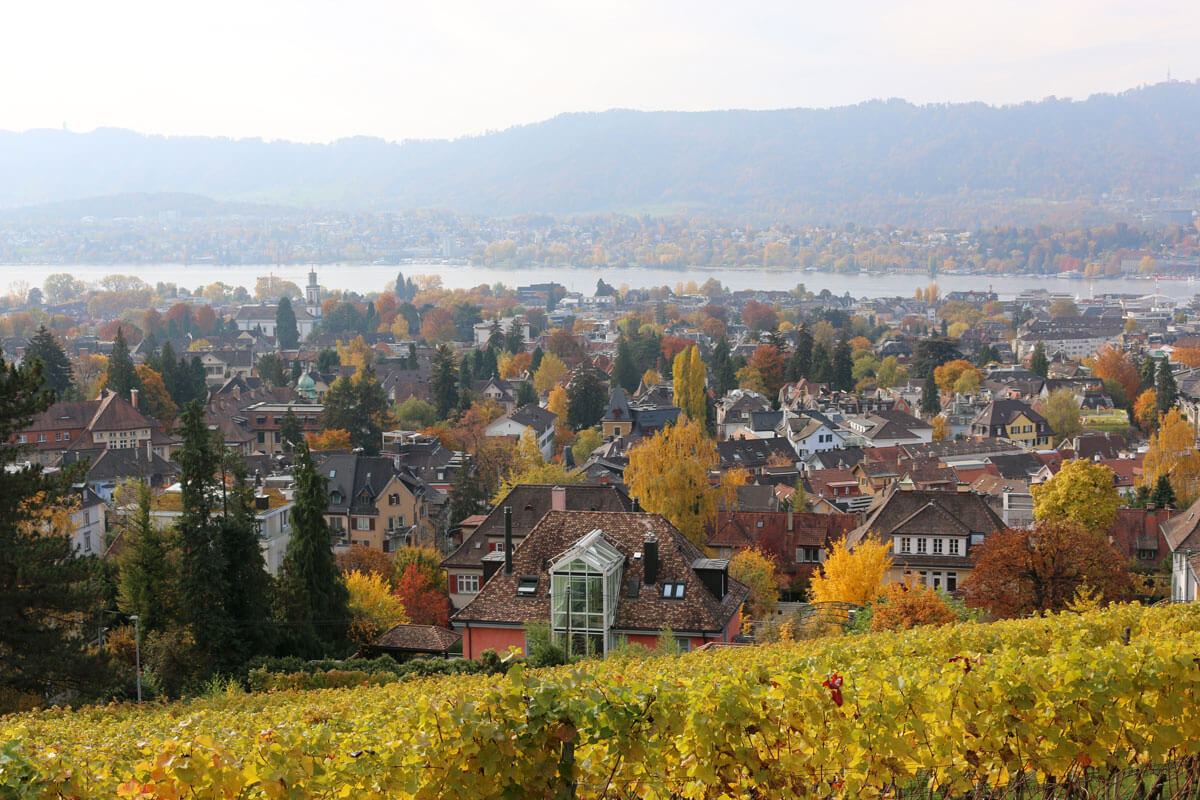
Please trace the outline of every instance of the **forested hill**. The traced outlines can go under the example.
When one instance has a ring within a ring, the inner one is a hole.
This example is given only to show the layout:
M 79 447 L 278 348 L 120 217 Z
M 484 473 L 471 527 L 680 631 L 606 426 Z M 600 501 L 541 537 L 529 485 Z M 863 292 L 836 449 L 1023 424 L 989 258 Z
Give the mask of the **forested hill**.
M 574 113 L 496 133 L 451 141 L 419 141 L 397 144 L 357 137 L 326 145 L 192 137 L 151 137 L 113 128 L 82 134 L 48 130 L 0 134 L 0 207 L 16 207 L 118 193 L 191 193 L 220 200 L 377 210 L 434 207 L 491 215 L 649 211 L 778 218 L 792 221 L 967 225 L 1009 222 L 1014 215 L 1051 214 L 1060 206 L 1037 201 L 1098 201 L 1105 193 L 1142 198 L 1196 190 L 1200 173 L 1200 83 L 1171 82 L 1075 102 L 1053 99 L 1007 107 L 967 104 L 916 106 L 896 99 L 823 110 Z

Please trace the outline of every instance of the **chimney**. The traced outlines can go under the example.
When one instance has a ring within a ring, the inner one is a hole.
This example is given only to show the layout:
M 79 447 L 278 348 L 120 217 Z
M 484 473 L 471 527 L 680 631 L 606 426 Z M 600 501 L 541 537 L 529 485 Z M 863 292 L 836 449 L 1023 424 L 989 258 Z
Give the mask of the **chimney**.
M 791 533 L 794 529 L 794 525 L 793 510 L 789 507 L 787 514 L 787 531 Z
M 269 497 L 264 495 L 255 495 L 255 507 L 257 511 L 265 511 L 269 509 Z
M 551 491 L 551 510 L 556 511 L 566 511 L 566 496 L 567 490 L 562 486 L 554 486 Z
M 645 584 L 650 585 L 657 583 L 659 567 L 658 543 L 655 534 L 648 534 L 644 542 L 644 552 L 643 579 Z
M 511 506 L 504 506 L 504 574 L 511 577 L 513 570 L 512 512 Z
M 133 387 L 130 391 L 130 401 L 132 406 L 136 409 L 138 408 L 139 394 L 139 390 Z
M 640 513 L 642 509 L 640 506 L 639 499 L 635 496 L 631 497 L 632 507 L 632 512 L 636 513 Z

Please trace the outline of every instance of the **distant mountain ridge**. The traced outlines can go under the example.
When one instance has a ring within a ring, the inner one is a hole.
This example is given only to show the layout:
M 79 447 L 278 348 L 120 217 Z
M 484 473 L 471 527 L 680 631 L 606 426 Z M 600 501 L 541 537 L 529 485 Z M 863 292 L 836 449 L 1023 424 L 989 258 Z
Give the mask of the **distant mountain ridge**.
M 199 195 L 219 201 L 374 210 L 434 207 L 493 216 L 670 210 L 727 216 L 767 217 L 796 222 L 899 223 L 895 216 L 926 216 L 928 223 L 986 224 L 999 207 L 1096 199 L 1107 193 L 1146 196 L 1195 191 L 1200 182 L 1200 83 L 1175 81 L 1075 102 L 1053 99 L 1000 108 L 978 103 L 917 106 L 896 99 L 823 110 L 672 112 L 614 111 L 564 114 L 544 122 L 454 141 L 411 141 L 399 144 L 361 136 L 324 145 L 248 139 L 147 136 L 115 128 L 81 134 L 52 130 L 0 133 L 0 207 L 12 208 L 108 195 L 165 193 Z

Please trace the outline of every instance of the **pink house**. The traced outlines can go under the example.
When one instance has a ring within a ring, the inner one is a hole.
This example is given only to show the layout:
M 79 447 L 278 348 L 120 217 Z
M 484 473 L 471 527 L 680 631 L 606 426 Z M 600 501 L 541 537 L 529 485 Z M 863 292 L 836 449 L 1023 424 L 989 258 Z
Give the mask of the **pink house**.
M 450 619 L 455 629 L 463 635 L 463 656 L 477 659 L 486 648 L 502 652 L 512 645 L 526 651 L 525 624 L 533 622 L 549 623 L 554 636 L 567 645 L 574 655 L 601 654 L 627 641 L 653 647 L 664 629 L 670 629 L 683 649 L 697 648 L 709 642 L 731 642 L 741 628 L 740 611 L 750 589 L 728 576 L 728 560 L 710 558 L 660 515 L 632 512 L 549 511 L 517 546 L 484 557 L 485 580 L 477 595 Z

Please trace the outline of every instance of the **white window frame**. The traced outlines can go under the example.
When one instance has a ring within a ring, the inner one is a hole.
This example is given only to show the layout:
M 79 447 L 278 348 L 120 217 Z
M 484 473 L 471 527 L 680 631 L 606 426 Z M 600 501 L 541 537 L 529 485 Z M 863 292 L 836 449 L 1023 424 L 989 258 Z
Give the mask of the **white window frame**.
M 354 519 L 354 531 L 370 531 L 370 517 L 364 516 L 356 516 Z
M 927 550 L 926 537 L 916 537 L 916 554 L 925 554 Z
M 943 539 L 939 538 L 933 538 L 932 541 L 932 553 L 936 555 L 942 554 L 944 546 L 943 543 Z
M 904 553 L 908 553 L 912 552 L 911 548 L 912 546 L 911 537 L 900 537 L 900 552 Z
M 949 539 L 948 551 L 949 555 L 959 555 L 960 553 L 959 539 L 955 538 Z
M 460 574 L 456 576 L 456 593 L 461 594 L 478 594 L 480 587 L 480 576 L 477 574 Z

